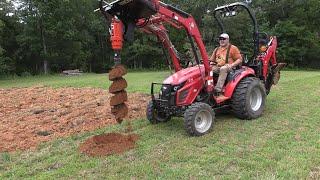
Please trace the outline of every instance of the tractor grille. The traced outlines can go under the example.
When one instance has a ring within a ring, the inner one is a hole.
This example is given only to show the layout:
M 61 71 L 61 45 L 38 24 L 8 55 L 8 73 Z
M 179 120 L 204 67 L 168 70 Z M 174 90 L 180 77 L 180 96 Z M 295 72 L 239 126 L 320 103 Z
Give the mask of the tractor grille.
M 153 83 L 152 84 L 151 90 L 152 100 L 153 102 L 155 107 L 159 112 L 163 112 L 172 116 L 183 116 L 185 109 L 185 107 L 176 106 L 176 92 L 185 84 L 183 83 L 177 86 L 173 86 L 169 84 Z
M 175 94 L 176 94 L 173 90 L 173 86 L 169 84 L 153 83 L 152 82 L 151 92 L 152 100 L 158 105 L 162 107 L 164 106 L 168 107 L 170 106 L 174 106 L 175 104 Z

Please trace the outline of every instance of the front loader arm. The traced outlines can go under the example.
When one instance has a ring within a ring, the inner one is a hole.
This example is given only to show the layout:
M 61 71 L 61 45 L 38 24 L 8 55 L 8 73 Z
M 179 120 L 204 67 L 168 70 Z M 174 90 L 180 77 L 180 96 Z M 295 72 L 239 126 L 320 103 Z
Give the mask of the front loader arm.
M 159 40 L 166 39 L 164 44 L 166 49 L 168 49 L 169 53 L 174 65 L 174 69 L 177 71 L 181 70 L 178 60 L 180 60 L 179 56 L 171 50 L 170 51 L 171 47 L 166 45 L 172 44 L 170 40 L 168 35 L 164 35 L 166 31 L 163 25 L 166 24 L 171 25 L 172 27 L 180 29 L 181 28 L 185 29 L 189 37 L 194 40 L 200 50 L 201 58 L 205 67 L 206 75 L 209 75 L 210 69 L 208 54 L 207 54 L 205 46 L 202 40 L 201 34 L 197 25 L 194 18 L 189 14 L 170 5 L 164 3 L 158 0 L 117 0 L 105 6 L 101 6 L 103 13 L 107 14 L 111 17 L 116 17 L 120 19 L 123 23 L 125 27 L 124 33 L 125 39 L 130 40 L 132 39 L 134 28 L 135 28 L 139 28 L 143 31 L 147 31 L 157 36 Z M 200 57 L 197 57 L 197 53 L 194 52 L 196 60 L 200 62 Z M 154 30 L 157 28 L 161 29 L 162 31 Z M 134 27 L 132 29 L 132 24 Z M 195 48 L 192 50 L 195 51 Z
M 157 36 L 159 42 L 161 42 L 163 47 L 168 50 L 170 57 L 173 63 L 173 66 L 176 72 L 180 71 L 182 69 L 180 63 L 180 58 L 174 46 L 170 40 L 166 29 L 163 25 L 159 26 L 153 26 L 149 25 L 145 27 L 144 26 L 143 31 L 145 31 L 154 34 Z
M 190 15 L 170 5 L 160 2 L 159 13 L 163 18 L 163 21 L 168 23 L 174 27 L 178 27 L 182 26 L 186 31 L 190 39 L 191 40 L 193 39 L 197 45 L 200 51 L 205 69 L 205 74 L 209 76 L 210 70 L 209 59 L 206 50 L 204 43 L 203 43 L 200 31 L 194 18 Z M 194 47 L 193 49 L 196 60 L 199 64 L 199 57 L 197 57 L 197 52 L 196 54 Z M 191 41 L 192 44 L 194 43 Z

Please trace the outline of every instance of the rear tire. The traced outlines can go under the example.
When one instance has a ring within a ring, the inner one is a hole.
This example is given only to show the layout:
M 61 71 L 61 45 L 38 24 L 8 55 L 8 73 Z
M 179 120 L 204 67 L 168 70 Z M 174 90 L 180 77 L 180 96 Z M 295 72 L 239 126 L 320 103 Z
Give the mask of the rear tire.
M 261 116 L 265 106 L 266 90 L 264 86 L 258 78 L 252 77 L 247 77 L 243 79 L 242 79 L 237 86 L 233 94 L 231 102 L 231 106 L 232 110 L 236 117 L 240 118 L 241 119 L 248 119 L 248 120 L 257 118 Z
M 213 126 L 214 121 L 215 117 L 215 114 L 211 106 L 205 103 L 197 102 L 199 103 L 195 103 L 188 107 L 184 114 L 184 122 L 185 128 L 188 134 L 192 136 L 201 136 L 210 132 Z
M 171 118 L 170 116 L 162 112 L 160 112 L 155 108 L 152 100 L 148 103 L 147 107 L 146 112 L 147 119 L 151 122 L 149 123 L 155 124 L 163 122 L 166 122 L 170 120 Z

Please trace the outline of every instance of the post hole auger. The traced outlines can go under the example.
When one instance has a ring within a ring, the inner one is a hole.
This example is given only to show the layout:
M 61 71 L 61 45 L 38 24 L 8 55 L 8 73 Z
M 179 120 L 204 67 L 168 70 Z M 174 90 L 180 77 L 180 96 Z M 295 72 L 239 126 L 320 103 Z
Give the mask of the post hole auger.
M 121 123 L 128 113 L 128 107 L 126 103 L 125 103 L 128 99 L 126 90 L 127 86 L 127 81 L 122 77 L 128 73 L 125 66 L 121 64 L 121 52 L 123 45 L 124 39 L 132 42 L 134 28 L 136 25 L 136 20 L 140 18 L 150 16 L 150 13 L 144 13 L 146 9 L 139 5 L 143 5 L 146 3 L 151 6 L 154 6 L 153 2 L 158 2 L 156 1 L 142 1 L 131 6 L 126 7 L 126 4 L 130 4 L 131 1 L 116 1 L 109 3 L 103 0 L 100 0 L 99 4 L 100 8 L 95 11 L 100 11 L 103 15 L 107 21 L 107 25 L 111 28 L 109 29 L 110 35 L 110 40 L 114 54 L 114 65 L 109 73 L 109 80 L 113 82 L 109 88 L 109 93 L 113 94 L 110 100 L 111 112 L 114 115 L 117 122 Z M 121 6 L 124 6 L 132 11 L 133 10 L 137 12 L 136 14 L 120 14 L 117 12 Z M 125 19 L 122 15 L 126 15 Z
M 113 82 L 109 88 L 109 92 L 113 94 L 115 94 L 111 97 L 110 102 L 110 106 L 112 106 L 111 112 L 115 116 L 116 122 L 121 123 L 128 113 L 128 108 L 126 104 L 125 103 L 127 100 L 127 91 L 126 93 L 125 89 L 127 86 L 127 82 L 123 77 L 127 72 L 126 68 L 121 64 L 121 53 L 120 55 L 123 45 L 123 25 L 121 21 L 116 17 L 111 18 L 110 35 L 110 39 L 112 47 L 114 51 L 114 61 L 115 65 L 114 66 L 109 73 L 109 80 Z
M 123 45 L 123 29 L 124 31 L 123 23 L 115 16 L 111 16 L 103 11 L 102 0 L 100 3 L 100 9 L 103 14 L 107 20 L 107 22 L 110 22 L 110 38 L 111 46 L 114 52 L 114 65 L 109 73 L 109 80 L 113 82 L 109 88 L 109 92 L 113 95 L 110 100 L 111 112 L 115 117 L 116 121 L 120 124 L 127 115 L 128 113 L 128 107 L 126 103 L 125 103 L 128 99 L 127 93 L 125 89 L 126 89 L 128 85 L 126 80 L 122 77 L 127 74 L 126 68 L 121 63 L 121 52 Z

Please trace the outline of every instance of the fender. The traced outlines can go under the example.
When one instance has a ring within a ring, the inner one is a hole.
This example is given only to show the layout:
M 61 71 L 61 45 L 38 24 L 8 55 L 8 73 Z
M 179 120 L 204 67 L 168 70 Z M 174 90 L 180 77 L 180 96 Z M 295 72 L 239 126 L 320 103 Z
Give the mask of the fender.
M 246 67 L 241 67 L 243 68 L 247 69 L 246 70 L 239 73 L 236 78 L 235 78 L 229 82 L 227 84 L 225 87 L 225 91 L 224 96 L 229 97 L 227 98 L 231 98 L 236 87 L 241 80 L 246 77 L 255 77 L 255 72 L 252 68 Z

